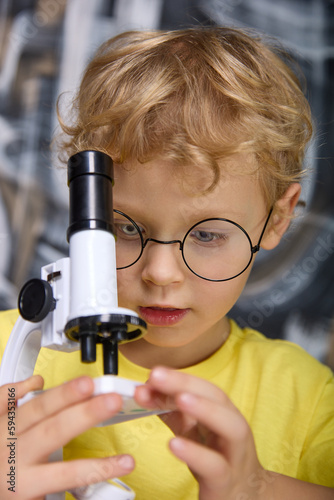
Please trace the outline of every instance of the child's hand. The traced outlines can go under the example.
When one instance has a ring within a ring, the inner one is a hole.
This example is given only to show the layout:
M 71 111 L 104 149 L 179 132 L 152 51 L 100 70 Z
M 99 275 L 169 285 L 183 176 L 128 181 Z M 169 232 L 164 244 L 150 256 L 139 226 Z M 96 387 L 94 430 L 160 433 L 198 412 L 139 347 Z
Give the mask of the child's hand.
M 186 463 L 199 483 L 199 500 L 233 500 L 238 499 L 257 500 L 262 498 L 254 484 L 264 474 L 270 474 L 264 470 L 258 460 L 251 430 L 245 419 L 224 393 L 214 385 L 206 381 L 187 374 L 164 368 L 158 367 L 153 370 L 146 385 L 138 387 L 136 391 L 137 402 L 143 406 L 151 408 L 156 407 L 174 409 L 171 413 L 161 416 L 164 421 L 177 436 L 170 441 L 170 449 L 175 455 Z M 268 480 L 268 487 L 264 493 L 263 498 L 270 499 L 271 480 Z
M 37 375 L 25 381 L 0 387 L 0 500 L 39 500 L 48 494 L 59 492 L 127 474 L 134 468 L 134 462 L 131 456 L 123 456 L 48 463 L 48 457 L 76 436 L 117 413 L 121 409 L 122 401 L 119 395 L 113 394 L 91 397 L 94 389 L 93 382 L 89 377 L 82 377 L 55 388 L 49 390 L 18 408 L 10 402 L 13 393 L 17 400 L 30 391 L 42 389 L 44 380 Z M 14 485 L 14 491 L 7 489 Z

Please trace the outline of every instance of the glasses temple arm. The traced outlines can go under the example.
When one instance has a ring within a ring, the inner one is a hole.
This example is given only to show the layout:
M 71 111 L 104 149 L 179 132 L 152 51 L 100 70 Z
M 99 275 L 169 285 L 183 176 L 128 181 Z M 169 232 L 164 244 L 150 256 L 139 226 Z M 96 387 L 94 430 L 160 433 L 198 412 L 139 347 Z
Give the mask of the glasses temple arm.
M 269 222 L 270 217 L 273 211 L 273 207 L 271 207 L 267 218 L 257 244 L 253 247 L 252 248 L 252 253 L 255 253 L 259 251 L 260 249 L 260 245 L 266 229 Z

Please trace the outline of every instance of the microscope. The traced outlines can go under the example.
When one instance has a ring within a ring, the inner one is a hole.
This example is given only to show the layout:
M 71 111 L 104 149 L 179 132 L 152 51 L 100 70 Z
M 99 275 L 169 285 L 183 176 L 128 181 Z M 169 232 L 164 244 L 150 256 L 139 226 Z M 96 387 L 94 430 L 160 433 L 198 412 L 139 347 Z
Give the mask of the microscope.
M 69 210 L 69 224 L 67 235 L 69 246 L 69 256 L 41 268 L 41 279 L 30 279 L 20 291 L 18 301 L 20 315 L 10 335 L 0 367 L 0 385 L 22 380 L 32 375 L 41 347 L 68 352 L 80 349 L 82 363 L 92 363 L 96 361 L 96 344 L 102 344 L 104 376 L 94 379 L 95 395 L 111 392 L 118 392 L 123 398 L 122 412 L 102 424 L 108 425 L 159 413 L 138 407 L 133 398 L 135 387 L 140 383 L 118 377 L 118 344 L 136 340 L 145 334 L 146 324 L 135 312 L 118 306 L 116 270 L 116 253 L 113 226 L 113 204 L 112 200 L 113 164 L 110 157 L 100 151 L 82 151 L 71 157 L 68 162 Z M 136 494 L 118 478 L 111 481 L 96 484 L 70 492 L 77 500 L 133 500 Z M 46 496 L 47 500 L 63 500 L 66 492 Z M 30 393 L 17 402 L 19 406 L 37 395 Z M 62 449 L 53 454 L 50 460 L 62 460 Z

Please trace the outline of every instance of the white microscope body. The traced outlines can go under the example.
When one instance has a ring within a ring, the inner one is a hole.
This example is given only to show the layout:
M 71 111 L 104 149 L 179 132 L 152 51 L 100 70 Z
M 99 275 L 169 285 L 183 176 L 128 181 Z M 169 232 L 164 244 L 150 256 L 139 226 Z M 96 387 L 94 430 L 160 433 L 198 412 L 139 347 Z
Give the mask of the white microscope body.
M 41 347 L 68 352 L 80 349 L 82 362 L 94 362 L 96 358 L 96 344 L 101 343 L 103 348 L 104 376 L 95 380 L 95 394 L 118 392 L 123 396 L 123 411 L 101 425 L 108 425 L 156 413 L 138 407 L 133 399 L 136 382 L 117 377 L 118 343 L 137 339 L 145 333 L 146 323 L 133 311 L 118 307 L 116 270 L 115 239 L 113 234 L 112 179 L 113 171 L 112 160 L 104 154 L 96 151 L 85 151 L 70 157 L 68 164 L 68 182 L 70 189 L 70 224 L 68 230 L 69 256 L 43 267 L 41 271 L 41 279 L 32 279 L 25 284 L 19 295 L 19 308 L 21 313 L 11 333 L 0 368 L 0 385 L 22 380 L 32 375 Z M 70 492 L 79 500 L 134 500 L 134 492 L 116 478 L 113 482 L 103 482 Z M 47 496 L 47 500 L 62 500 L 66 497 L 65 492 Z M 34 393 L 29 393 L 19 401 L 19 405 L 34 397 Z M 52 455 L 51 460 L 62 460 L 61 451 Z

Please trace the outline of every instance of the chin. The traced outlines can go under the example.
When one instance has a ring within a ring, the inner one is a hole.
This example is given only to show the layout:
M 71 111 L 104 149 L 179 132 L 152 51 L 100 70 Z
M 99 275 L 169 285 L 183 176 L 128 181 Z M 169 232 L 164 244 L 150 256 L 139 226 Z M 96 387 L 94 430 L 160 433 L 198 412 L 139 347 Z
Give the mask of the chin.
M 157 347 L 174 348 L 182 347 L 187 345 L 191 343 L 191 342 L 195 340 L 194 338 L 180 338 L 180 333 L 172 332 L 166 328 L 164 329 L 159 329 L 159 331 L 151 332 L 149 327 L 148 332 L 143 338 L 146 342 Z

